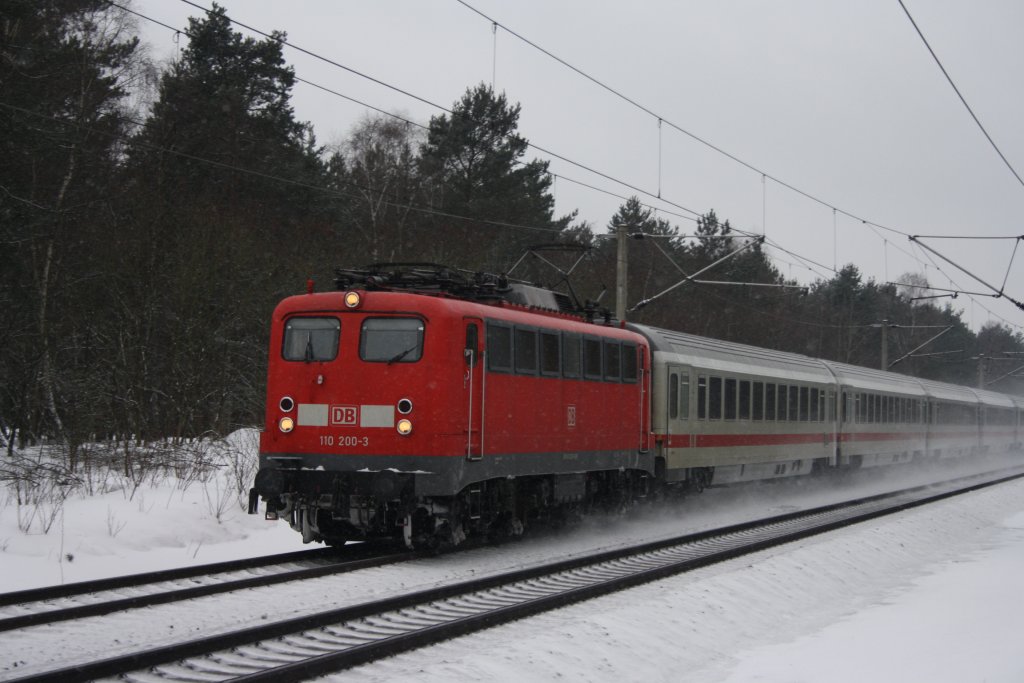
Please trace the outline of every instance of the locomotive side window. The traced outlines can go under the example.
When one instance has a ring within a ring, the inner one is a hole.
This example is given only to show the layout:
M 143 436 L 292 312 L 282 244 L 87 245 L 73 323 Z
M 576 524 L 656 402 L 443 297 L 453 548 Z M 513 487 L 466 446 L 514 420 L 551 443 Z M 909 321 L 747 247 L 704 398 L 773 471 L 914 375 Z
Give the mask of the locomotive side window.
M 422 320 L 415 318 L 368 318 L 363 322 L 360 340 L 360 359 L 370 362 L 385 362 L 389 364 L 401 362 L 410 363 L 421 359 L 423 348 L 424 324 Z
M 537 334 L 536 330 L 520 328 L 518 326 L 515 330 L 515 344 L 514 342 L 516 372 L 520 374 L 536 374 L 538 368 L 537 345 Z
M 604 345 L 604 380 L 617 382 L 621 380 L 621 346 L 617 341 L 609 340 L 605 340 Z
M 573 334 L 565 333 L 562 338 L 563 346 L 562 361 L 562 373 L 565 378 L 579 378 L 581 371 L 580 340 L 580 336 Z
M 337 357 L 340 334 L 340 321 L 335 318 L 313 317 L 296 317 L 288 320 L 285 325 L 282 354 L 284 359 L 289 361 L 320 362 L 332 361 Z
M 555 332 L 540 331 L 541 374 L 548 376 L 558 376 L 560 373 L 560 355 L 561 347 L 559 334 Z
M 487 345 L 487 365 L 489 370 L 501 372 L 512 372 L 512 331 L 511 327 L 488 322 L 486 327 Z
M 630 383 L 636 383 L 638 376 L 638 347 L 633 344 L 623 344 L 622 349 L 622 381 Z
M 600 339 L 585 337 L 583 341 L 584 375 L 586 379 L 597 380 L 602 380 L 602 344 Z

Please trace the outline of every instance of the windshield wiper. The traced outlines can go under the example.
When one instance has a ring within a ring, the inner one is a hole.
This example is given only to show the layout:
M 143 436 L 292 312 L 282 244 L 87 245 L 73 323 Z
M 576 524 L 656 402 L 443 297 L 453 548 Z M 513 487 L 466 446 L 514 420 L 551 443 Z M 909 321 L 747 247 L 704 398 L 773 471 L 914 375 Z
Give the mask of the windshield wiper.
M 406 349 L 390 359 L 386 364 L 390 365 L 401 360 L 410 353 L 418 348 L 419 344 L 418 343 L 407 349 Z
M 305 356 L 304 360 L 308 363 L 314 361 L 314 350 L 311 337 L 311 332 L 307 334 L 307 342 L 305 350 Z

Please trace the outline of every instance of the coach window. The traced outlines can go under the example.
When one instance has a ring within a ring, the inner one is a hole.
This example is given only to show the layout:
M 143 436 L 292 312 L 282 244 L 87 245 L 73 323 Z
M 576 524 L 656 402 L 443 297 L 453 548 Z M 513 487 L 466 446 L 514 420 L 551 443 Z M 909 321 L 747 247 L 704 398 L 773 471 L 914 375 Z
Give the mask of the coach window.
M 514 347 L 516 372 L 520 374 L 526 374 L 533 375 L 537 373 L 538 367 L 537 340 L 537 330 L 516 327 Z
M 794 386 L 790 386 L 789 391 L 789 420 L 792 422 L 801 421 L 800 408 L 800 387 Z M 807 391 L 805 387 L 803 391 Z
M 811 406 L 809 399 L 810 395 L 810 391 L 808 387 L 800 387 L 800 421 L 809 421 L 812 417 L 810 408 Z
M 289 361 L 320 362 L 332 361 L 337 357 L 340 334 L 340 323 L 336 318 L 316 317 L 295 317 L 289 319 L 285 324 L 282 354 L 284 359 Z
M 690 417 L 690 377 L 688 372 L 684 372 L 680 377 L 679 382 L 679 418 L 687 421 Z
M 810 388 L 810 401 L 809 405 L 810 409 L 810 415 L 809 420 L 813 422 L 818 422 L 820 419 L 820 393 L 818 388 Z
M 621 347 L 619 342 L 612 340 L 604 340 L 604 380 L 617 382 L 621 381 Z
M 580 351 L 580 338 L 577 334 L 564 333 L 562 337 L 562 373 L 563 377 L 573 379 L 579 378 L 581 370 Z
M 583 337 L 583 359 L 584 375 L 586 379 L 595 380 L 602 380 L 602 343 L 600 339 Z
M 735 420 L 737 416 L 737 379 L 727 378 L 724 381 L 724 415 L 726 420 Z
M 707 377 L 699 374 L 697 382 L 697 403 L 698 419 L 703 420 L 707 419 Z
M 560 335 L 556 332 L 540 331 L 540 337 L 541 365 L 540 369 L 543 376 L 559 376 L 560 372 Z
M 753 408 L 752 419 L 756 421 L 760 421 L 764 419 L 764 382 L 753 382 L 752 388 L 753 394 Z
M 622 344 L 622 382 L 635 383 L 638 377 L 638 347 L 634 344 Z
M 741 380 L 739 387 L 739 418 L 742 420 L 750 420 L 751 393 L 751 382 L 748 380 Z
M 679 393 L 679 377 L 677 373 L 670 373 L 669 378 L 669 396 L 668 400 L 669 406 L 669 417 L 672 419 L 677 419 L 679 411 L 678 409 Z
M 723 392 L 722 388 L 723 382 L 722 378 L 713 376 L 709 378 L 709 408 L 708 406 L 709 419 L 714 420 L 718 420 L 722 419 L 722 402 Z
M 367 362 L 408 363 L 419 361 L 422 355 L 424 326 L 423 321 L 417 318 L 368 318 L 363 321 L 360 342 L 360 358 Z
M 489 370 L 499 372 L 512 372 L 512 330 L 510 326 L 489 322 L 486 327 L 487 345 L 487 365 Z
M 765 419 L 771 421 L 776 421 L 776 408 L 777 386 L 773 383 L 767 383 L 765 389 Z

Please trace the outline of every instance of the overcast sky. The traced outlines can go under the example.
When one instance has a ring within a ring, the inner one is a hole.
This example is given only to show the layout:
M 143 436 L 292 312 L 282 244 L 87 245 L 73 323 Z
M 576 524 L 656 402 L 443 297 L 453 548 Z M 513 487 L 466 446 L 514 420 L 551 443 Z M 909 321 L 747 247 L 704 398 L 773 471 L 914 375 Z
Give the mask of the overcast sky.
M 485 81 L 521 104 L 520 133 L 540 147 L 632 186 L 624 186 L 566 161 L 551 158 L 558 214 L 575 209 L 601 233 L 623 200 L 579 185 L 584 182 L 620 196 L 637 195 L 687 234 L 694 230 L 693 213 L 712 210 L 738 228 L 761 234 L 780 247 L 767 250 L 784 274 L 804 282 L 830 276 L 833 265 L 854 264 L 868 277 L 891 282 L 907 271 L 925 274 L 934 286 L 989 293 L 985 286 L 911 243 L 905 235 L 1006 236 L 1023 235 L 1024 189 L 985 138 L 941 72 L 897 0 L 717 0 L 713 2 L 465 1 L 501 25 L 495 32 L 490 21 L 456 0 L 221 0 L 233 19 L 265 31 L 284 30 L 292 43 L 435 104 L 449 107 L 471 86 Z M 1019 0 L 903 0 L 967 102 L 1018 174 L 1024 175 L 1024 8 Z M 288 48 L 284 53 L 300 78 L 425 124 L 440 109 Z M 1024 252 L 1011 261 L 1015 240 L 923 239 L 926 244 L 999 289 L 1007 275 L 1006 295 L 1024 302 Z M 338 142 L 369 109 L 300 82 L 292 99 L 298 118 L 311 122 L 321 143 Z M 962 296 L 954 302 L 974 330 L 991 320 L 1023 328 L 1024 314 L 1007 299 Z M 150 17 L 181 28 L 198 10 L 179 0 L 134 0 L 132 7 Z M 177 48 L 172 32 L 140 19 L 140 30 L 157 58 L 171 58 Z M 502 29 L 508 28 L 652 112 L 648 114 Z M 677 129 L 684 131 L 744 162 L 740 164 Z M 550 158 L 533 148 L 530 157 Z

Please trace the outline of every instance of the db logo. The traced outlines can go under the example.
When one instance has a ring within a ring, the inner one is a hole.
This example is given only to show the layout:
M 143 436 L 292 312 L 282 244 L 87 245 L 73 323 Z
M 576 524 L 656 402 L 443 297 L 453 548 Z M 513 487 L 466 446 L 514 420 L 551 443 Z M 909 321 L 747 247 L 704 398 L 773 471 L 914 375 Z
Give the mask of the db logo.
M 358 408 L 355 406 L 331 406 L 331 425 L 356 425 L 358 418 Z

